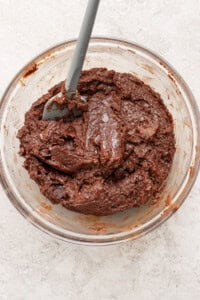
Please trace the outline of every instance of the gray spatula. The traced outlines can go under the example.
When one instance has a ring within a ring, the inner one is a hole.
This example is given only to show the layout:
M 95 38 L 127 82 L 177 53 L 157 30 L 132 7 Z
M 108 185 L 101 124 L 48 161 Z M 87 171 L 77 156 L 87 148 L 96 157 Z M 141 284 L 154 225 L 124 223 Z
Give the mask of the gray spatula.
M 68 75 L 65 84 L 66 92 L 66 96 L 71 99 L 75 95 L 77 91 L 77 86 L 80 76 L 88 46 L 94 23 L 98 7 L 100 0 L 89 0 L 81 28 L 75 50 L 72 59 Z M 44 107 L 42 119 L 45 120 L 56 120 L 65 116 L 65 119 L 69 113 L 67 106 L 64 108 L 59 107 L 59 105 L 54 101 L 55 97 L 59 97 L 59 93 L 47 101 Z M 82 113 L 76 110 L 74 113 L 74 118 Z

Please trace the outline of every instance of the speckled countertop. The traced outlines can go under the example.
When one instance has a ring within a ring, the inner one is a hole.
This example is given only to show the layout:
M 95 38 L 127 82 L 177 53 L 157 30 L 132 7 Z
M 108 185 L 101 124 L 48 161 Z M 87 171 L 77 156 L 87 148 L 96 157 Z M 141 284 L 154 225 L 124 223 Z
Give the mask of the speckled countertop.
M 41 300 L 45 299 L 58 300 L 74 299 L 101 300 L 111 299 L 128 300 L 132 299 L 143 300 L 200 300 L 200 175 L 187 200 L 178 212 L 169 220 L 159 228 L 138 240 L 114 246 L 100 247 L 86 247 L 73 245 L 58 241 L 41 232 L 26 221 L 11 205 L 2 190 L 0 190 L 0 299 L 19 300 Z M 191 88 L 200 106 L 200 0 L 153 0 L 102 0 L 99 11 L 94 31 L 96 35 L 114 36 L 131 40 L 147 46 L 166 58 L 182 75 Z M 40 52 L 53 45 L 77 36 L 82 15 L 86 4 L 84 0 L 25 0 L 0 0 L 0 96 L 12 78 L 21 67 Z

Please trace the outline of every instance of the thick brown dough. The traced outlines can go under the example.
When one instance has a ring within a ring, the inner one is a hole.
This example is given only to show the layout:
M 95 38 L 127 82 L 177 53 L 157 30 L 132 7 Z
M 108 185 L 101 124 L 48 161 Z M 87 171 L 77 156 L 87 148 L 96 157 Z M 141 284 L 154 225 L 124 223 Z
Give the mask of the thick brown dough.
M 83 107 L 83 115 L 68 123 L 64 120 L 54 121 L 43 121 L 41 117 L 45 102 L 54 95 L 61 91 L 64 98 L 64 83 L 62 82 L 54 87 L 46 94 L 35 102 L 25 116 L 25 123 L 18 133 L 20 141 L 20 154 L 25 157 L 24 165 L 31 177 L 39 186 L 42 193 L 54 203 L 60 203 L 66 208 L 86 214 L 101 215 L 108 215 L 144 204 L 148 201 L 155 201 L 161 190 L 168 175 L 172 162 L 175 149 L 175 143 L 172 118 L 159 95 L 137 78 L 130 74 L 120 73 L 102 68 L 97 68 L 82 72 L 78 88 L 80 94 L 86 96 L 88 101 Z

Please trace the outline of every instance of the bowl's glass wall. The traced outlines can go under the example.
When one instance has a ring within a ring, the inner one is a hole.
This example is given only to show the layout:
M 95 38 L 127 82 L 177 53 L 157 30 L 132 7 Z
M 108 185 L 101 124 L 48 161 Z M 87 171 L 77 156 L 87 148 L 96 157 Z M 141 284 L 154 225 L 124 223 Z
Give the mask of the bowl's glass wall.
M 21 211 L 35 223 L 42 227 L 63 237 L 88 241 L 112 241 L 130 236 L 135 237 L 144 230 L 148 230 L 163 218 L 169 214 L 171 209 L 176 209 L 180 204 L 184 195 L 184 189 L 187 188 L 189 177 L 194 164 L 195 154 L 194 149 L 197 138 L 196 126 L 191 104 L 179 78 L 164 63 L 154 56 L 141 48 L 127 43 L 105 40 L 94 39 L 90 44 L 85 62 L 84 69 L 96 67 L 104 67 L 121 72 L 129 72 L 135 75 L 151 86 L 154 90 L 160 94 L 165 104 L 173 116 L 176 141 L 176 151 L 172 168 L 165 187 L 162 193 L 159 204 L 132 209 L 112 216 L 102 217 L 87 216 L 64 209 L 59 205 L 53 206 L 40 192 L 36 183 L 30 179 L 26 170 L 22 167 L 23 159 L 18 155 L 19 147 L 19 142 L 16 136 L 18 129 L 23 125 L 25 112 L 29 109 L 32 103 L 42 95 L 51 87 L 65 78 L 67 73 L 74 48 L 74 42 L 69 42 L 46 53 L 35 60 L 37 70 L 28 76 L 24 76 L 30 68 L 34 69 L 35 65 L 29 66 L 18 75 L 5 95 L 3 107 L 1 130 L 1 156 L 5 183 L 13 194 L 12 200 L 17 207 Z M 166 208 L 169 203 L 171 208 Z

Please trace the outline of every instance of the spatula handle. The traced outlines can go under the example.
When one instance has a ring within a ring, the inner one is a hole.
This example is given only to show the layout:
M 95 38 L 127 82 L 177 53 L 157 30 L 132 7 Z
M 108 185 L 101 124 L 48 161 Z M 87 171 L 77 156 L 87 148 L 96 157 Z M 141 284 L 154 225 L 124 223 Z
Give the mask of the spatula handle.
M 93 27 L 98 7 L 100 0 L 89 0 L 82 24 L 78 39 L 74 53 L 72 59 L 68 75 L 65 84 L 67 95 L 70 98 L 76 93 L 78 81 L 79 81 L 80 75 L 83 65 L 89 42 Z

